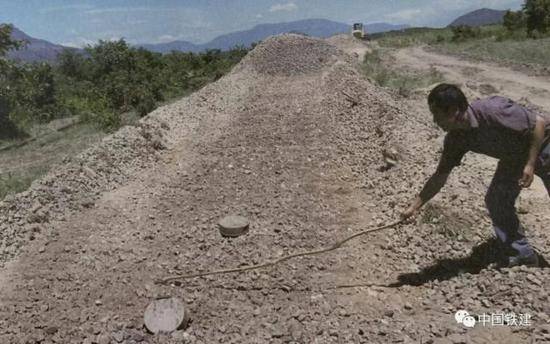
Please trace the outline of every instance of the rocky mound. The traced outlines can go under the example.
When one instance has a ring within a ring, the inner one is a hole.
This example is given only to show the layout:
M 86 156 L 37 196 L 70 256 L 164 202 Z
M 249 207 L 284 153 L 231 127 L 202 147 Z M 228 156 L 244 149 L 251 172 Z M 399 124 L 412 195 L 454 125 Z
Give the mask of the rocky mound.
M 148 167 L 158 159 L 156 151 L 163 148 L 162 137 L 163 130 L 158 123 L 156 128 L 144 124 L 140 127 L 130 127 L 124 128 L 115 134 L 106 138 L 99 146 L 91 148 L 75 158 L 67 158 L 64 165 L 53 168 L 43 179 L 33 182 L 29 190 L 13 196 L 7 196 L 0 204 L 0 265 L 15 256 L 25 242 L 31 240 L 51 222 L 63 219 L 70 214 L 81 209 L 91 207 L 102 192 L 112 189 L 126 182 L 129 176 L 141 169 Z
M 290 253 L 326 247 L 338 239 L 374 225 L 393 221 L 435 167 L 441 135 L 429 122 L 429 116 L 413 109 L 402 110 L 400 103 L 365 79 L 354 60 L 323 41 L 289 34 L 259 45 L 231 74 L 190 97 L 156 111 L 142 122 L 142 128 L 129 128 L 117 135 L 134 137 L 130 148 L 114 137 L 88 157 L 93 173 L 102 169 L 112 174 L 110 185 L 97 178 L 98 187 L 83 179 L 85 169 L 59 175 L 80 191 L 71 195 L 92 195 L 96 206 L 74 212 L 26 244 L 26 250 L 7 278 L 1 278 L 0 342 L 151 343 L 458 343 L 523 342 L 548 339 L 548 308 L 550 277 L 541 270 L 526 268 L 497 270 L 488 268 L 492 255 L 489 226 L 483 207 L 483 193 L 489 165 L 467 159 L 461 173 L 453 174 L 446 192 L 437 198 L 415 222 L 355 240 L 339 250 L 322 256 L 296 259 L 268 269 L 182 281 L 168 285 L 156 285 L 153 281 L 168 275 L 255 264 Z M 143 327 L 143 312 L 150 301 L 168 296 L 184 299 L 191 318 L 188 327 L 170 334 L 150 335 Z M 460 308 L 473 314 L 513 312 L 532 315 L 532 325 L 467 328 L 455 322 L 454 314 Z M 327 53 L 332 62 L 319 63 L 307 58 L 292 67 L 297 78 L 285 72 L 293 57 L 271 55 L 266 47 L 275 45 L 287 54 L 310 54 L 297 46 L 306 41 L 312 44 L 309 50 Z M 248 234 L 232 239 L 221 238 L 217 225 L 219 219 L 231 214 L 243 215 L 251 222 Z M 529 217 L 534 241 L 544 249 L 543 224 Z M 23 212 L 12 211 L 11 218 L 24 224 L 33 207 L 26 206 Z M 273 69 L 264 62 L 270 59 L 286 62 Z M 96 199 L 107 184 L 115 189 Z M 65 206 L 70 207 L 78 197 L 71 196 Z M 5 209 L 17 209 L 12 201 Z M 61 180 L 54 180 L 52 185 L 64 185 Z
M 247 83 L 247 74 L 234 73 L 202 89 L 191 96 L 169 106 L 161 107 L 141 120 L 137 126 L 128 126 L 107 137 L 96 147 L 92 147 L 75 157 L 65 159 L 61 165 L 52 167 L 48 174 L 41 179 L 34 181 L 28 190 L 16 195 L 10 195 L 0 202 L 0 266 L 17 256 L 26 243 L 33 240 L 42 233 L 49 233 L 58 224 L 74 214 L 94 206 L 103 193 L 113 190 L 129 182 L 140 172 L 158 164 L 161 151 L 175 147 L 199 126 L 200 122 L 208 118 L 205 113 L 216 114 L 223 110 L 230 110 L 239 104 Z
M 248 68 L 258 73 L 276 76 L 287 76 L 312 73 L 318 72 L 327 66 L 333 63 L 338 58 L 344 57 L 343 53 L 333 45 L 326 42 L 324 40 L 296 34 L 283 34 L 285 35 L 272 36 L 261 43 L 243 59 L 237 69 L 244 68 Z

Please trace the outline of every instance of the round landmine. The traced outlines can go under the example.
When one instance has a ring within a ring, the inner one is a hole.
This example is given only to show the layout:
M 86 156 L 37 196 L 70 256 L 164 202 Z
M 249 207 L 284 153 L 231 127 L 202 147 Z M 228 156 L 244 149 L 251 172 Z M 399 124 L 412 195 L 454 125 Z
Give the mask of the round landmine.
M 170 333 L 182 328 L 186 325 L 188 317 L 183 302 L 177 298 L 166 298 L 152 301 L 145 310 L 144 317 L 144 322 L 147 329 L 153 334 L 164 333 Z
M 249 221 L 245 218 L 241 216 L 227 216 L 218 222 L 220 232 L 222 236 L 227 237 L 237 237 L 247 233 L 249 228 Z

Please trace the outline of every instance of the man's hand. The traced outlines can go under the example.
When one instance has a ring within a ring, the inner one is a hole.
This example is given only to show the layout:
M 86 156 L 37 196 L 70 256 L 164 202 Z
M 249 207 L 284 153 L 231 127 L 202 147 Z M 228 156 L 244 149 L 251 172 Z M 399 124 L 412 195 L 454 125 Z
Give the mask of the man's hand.
M 523 174 L 520 180 L 519 181 L 519 185 L 524 188 L 526 188 L 530 187 L 534 179 L 534 172 L 535 168 L 531 164 L 527 164 L 523 170 Z
M 401 213 L 401 219 L 403 220 L 407 220 L 413 217 L 417 214 L 423 203 L 421 199 L 418 196 L 409 207 Z
M 444 185 L 449 176 L 449 172 L 441 173 L 437 172 L 429 178 L 419 195 L 415 199 L 412 203 L 409 208 L 401 213 L 401 219 L 406 220 L 411 218 L 416 215 L 423 205 L 436 195 L 439 191 Z
M 412 207 L 410 207 L 402 212 L 401 215 L 401 219 L 403 220 L 407 220 L 413 217 L 418 213 L 418 209 L 411 206 Z

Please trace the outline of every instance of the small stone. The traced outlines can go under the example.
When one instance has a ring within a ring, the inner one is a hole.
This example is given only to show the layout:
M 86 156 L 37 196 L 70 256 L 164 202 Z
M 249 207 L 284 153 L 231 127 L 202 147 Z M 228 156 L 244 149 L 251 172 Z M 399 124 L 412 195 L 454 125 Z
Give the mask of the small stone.
M 54 326 L 50 327 L 49 327 L 45 329 L 45 333 L 49 335 L 51 335 L 55 334 L 58 330 L 58 328 Z
M 463 344 L 467 343 L 466 340 L 463 335 L 457 334 L 456 333 L 448 336 L 447 339 L 448 339 L 454 344 Z
M 542 282 L 533 275 L 527 275 L 526 279 L 534 284 L 538 286 L 542 285 Z
M 124 333 L 122 331 L 118 331 L 118 332 L 113 333 L 112 338 L 119 343 L 121 343 L 124 339 Z
M 137 342 L 141 342 L 145 340 L 145 336 L 141 333 L 139 332 L 135 332 L 131 334 L 129 339 L 134 341 Z
M 339 335 L 339 331 L 335 329 L 329 329 L 329 335 L 333 337 L 338 337 Z
M 92 199 L 85 199 L 81 201 L 81 206 L 85 208 L 90 208 L 94 206 L 95 205 L 95 201 Z
M 292 287 L 286 285 L 282 285 L 281 288 L 283 291 L 288 292 L 292 291 Z
M 185 331 L 181 330 L 177 331 L 176 331 L 171 334 L 172 339 L 183 342 L 185 339 L 186 335 Z
M 96 342 L 99 344 L 110 344 L 110 336 L 106 334 L 101 334 L 97 336 Z
M 279 328 L 275 328 L 274 330 L 273 328 L 272 337 L 275 338 L 280 338 L 284 336 L 284 332 Z

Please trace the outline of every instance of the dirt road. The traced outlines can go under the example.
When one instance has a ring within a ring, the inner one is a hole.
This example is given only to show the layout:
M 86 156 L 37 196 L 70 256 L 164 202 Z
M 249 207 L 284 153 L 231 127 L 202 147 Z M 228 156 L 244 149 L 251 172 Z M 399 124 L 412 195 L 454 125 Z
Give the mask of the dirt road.
M 506 67 L 498 66 L 494 64 L 474 61 L 466 61 L 457 57 L 437 53 L 422 47 L 414 47 L 410 48 L 397 50 L 394 55 L 399 66 L 415 69 L 424 69 L 435 68 L 443 73 L 446 79 L 451 82 L 463 85 L 469 94 L 475 97 L 482 97 L 494 94 L 501 94 L 516 100 L 521 100 L 550 112 L 550 79 L 546 76 L 532 76 Z
M 459 175 L 454 175 L 444 193 L 413 223 L 356 240 L 340 250 L 320 257 L 297 259 L 269 269 L 239 274 L 201 278 L 165 286 L 153 281 L 173 274 L 253 264 L 289 253 L 324 247 L 356 231 L 394 220 L 435 166 L 442 134 L 430 124 L 421 108 L 413 108 L 373 85 L 357 69 L 357 58 L 344 53 L 339 44 L 297 35 L 286 35 L 263 41 L 226 77 L 189 97 L 151 113 L 138 128 L 127 128 L 69 165 L 62 166 L 26 193 L 0 204 L 0 218 L 4 220 L 0 300 L 0 343 L 483 343 L 527 343 L 548 338 L 550 276 L 543 269 L 517 268 L 498 271 L 488 267 L 494 257 L 488 221 L 483 206 L 483 192 L 491 172 L 467 162 Z M 145 331 L 142 318 L 145 307 L 153 299 L 168 296 L 182 297 L 191 314 L 189 327 L 171 334 L 153 336 Z M 529 322 L 511 326 L 491 326 L 479 323 L 471 330 L 455 322 L 454 313 L 463 308 L 474 314 L 508 312 L 531 316 Z M 534 242 L 548 256 L 547 199 L 533 199 L 532 212 L 524 216 Z M 221 238 L 215 223 L 229 213 L 248 216 L 252 225 L 249 234 L 235 239 Z M 388 166 L 381 154 L 387 150 L 397 151 L 397 166 Z M 365 51 L 349 40 L 342 48 Z

